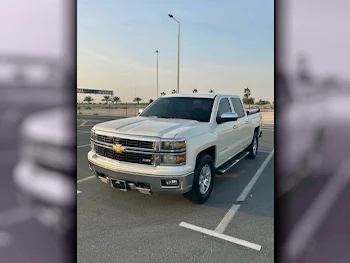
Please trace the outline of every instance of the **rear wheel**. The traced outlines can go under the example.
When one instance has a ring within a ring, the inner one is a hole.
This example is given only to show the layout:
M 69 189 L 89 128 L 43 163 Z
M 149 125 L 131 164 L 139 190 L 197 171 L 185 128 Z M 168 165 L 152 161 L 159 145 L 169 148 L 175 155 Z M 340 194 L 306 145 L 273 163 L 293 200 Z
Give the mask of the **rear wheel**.
M 212 191 L 215 175 L 215 171 L 214 167 L 213 160 L 210 156 L 206 154 L 199 157 L 198 158 L 194 173 L 194 176 L 192 188 L 190 192 L 184 194 L 185 198 L 193 202 L 198 204 L 202 204 L 208 200 Z
M 255 130 L 254 135 L 252 141 L 248 148 L 249 153 L 247 157 L 247 158 L 252 159 L 254 159 L 256 157 L 258 148 L 258 132 L 256 131 Z

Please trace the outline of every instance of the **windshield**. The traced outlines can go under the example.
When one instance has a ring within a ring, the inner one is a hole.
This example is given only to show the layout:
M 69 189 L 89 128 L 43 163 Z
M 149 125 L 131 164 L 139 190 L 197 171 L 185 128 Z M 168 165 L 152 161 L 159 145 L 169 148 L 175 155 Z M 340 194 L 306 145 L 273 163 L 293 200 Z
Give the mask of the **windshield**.
M 146 117 L 170 118 L 181 119 L 189 119 L 198 121 L 203 122 L 209 122 L 210 120 L 214 99 L 208 98 L 202 98 L 180 97 L 170 97 L 166 98 L 160 98 L 154 102 L 144 111 L 139 116 Z

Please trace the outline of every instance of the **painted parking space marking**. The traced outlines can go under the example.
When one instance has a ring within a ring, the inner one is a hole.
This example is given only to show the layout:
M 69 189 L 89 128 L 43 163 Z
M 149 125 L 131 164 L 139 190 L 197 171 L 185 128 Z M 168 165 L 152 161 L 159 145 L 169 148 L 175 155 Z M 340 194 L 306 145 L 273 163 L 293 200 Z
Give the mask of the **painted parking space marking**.
M 88 121 L 86 120 L 84 121 L 79 125 L 80 127 L 85 125 Z
M 77 146 L 77 148 L 81 148 L 89 146 L 91 146 L 91 144 L 84 144 L 86 145 L 81 145 Z
M 81 193 L 81 191 L 77 190 L 77 194 Z
M 77 128 L 81 127 L 85 128 L 88 127 L 92 127 L 96 125 L 97 124 L 93 124 L 89 125 L 91 124 L 87 125 L 86 124 L 83 126 L 79 126 L 81 125 L 77 126 Z
M 197 232 L 224 240 L 229 242 L 243 246 L 249 248 L 259 251 L 261 250 L 261 246 L 257 244 L 247 241 L 230 236 L 216 232 L 215 231 L 200 227 L 190 224 L 183 222 L 182 222 L 178 225 L 180 226 Z
M 92 175 L 94 176 L 90 176 L 79 180 L 76 182 L 79 183 L 89 180 L 93 178 L 96 178 L 96 176 Z
M 85 131 L 77 130 L 77 134 L 87 134 L 91 132 L 89 131 Z
M 274 148 L 269 155 L 260 167 L 248 184 L 241 194 L 237 199 L 237 202 L 243 202 L 259 178 L 262 173 L 273 156 L 274 154 Z
M 232 206 L 218 225 L 215 230 L 206 229 L 204 228 L 189 224 L 185 222 L 180 222 L 179 226 L 198 232 L 215 237 L 243 246 L 256 250 L 261 251 L 261 246 L 257 244 L 253 243 L 230 236 L 223 234 L 229 224 L 237 212 L 241 205 L 236 203 L 232 205 Z M 269 162 L 272 158 L 274 154 L 274 149 L 273 149 L 252 178 L 237 199 L 236 202 L 243 202 L 257 181 Z

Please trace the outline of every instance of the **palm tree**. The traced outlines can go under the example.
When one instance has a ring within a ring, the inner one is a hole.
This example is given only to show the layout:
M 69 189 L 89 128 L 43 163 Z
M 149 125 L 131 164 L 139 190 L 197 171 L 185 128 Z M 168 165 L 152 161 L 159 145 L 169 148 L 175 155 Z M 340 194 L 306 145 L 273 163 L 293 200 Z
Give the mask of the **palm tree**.
M 194 93 L 198 93 L 198 90 L 197 89 L 193 89 L 192 93 L 193 92 Z
M 85 101 L 89 104 L 91 104 L 91 103 L 93 100 L 91 96 L 86 96 L 83 101 Z
M 117 104 L 118 102 L 122 102 L 121 101 L 120 97 L 113 97 L 113 103 Z
M 138 97 L 137 97 L 133 99 L 133 102 L 136 102 L 138 105 L 142 100 L 142 98 Z
M 177 92 L 174 88 L 172 91 L 172 94 L 176 94 Z
M 214 93 L 214 90 L 212 89 L 208 92 L 210 93 Z
M 161 94 L 159 95 L 164 96 L 167 94 L 164 92 L 165 91 L 161 92 Z
M 103 97 L 102 101 L 106 101 L 105 102 L 106 105 L 110 99 L 110 96 L 103 96 Z
M 251 97 L 250 89 L 249 88 L 245 88 L 244 90 L 244 94 L 245 102 L 249 104 L 249 109 L 250 107 L 250 95 Z

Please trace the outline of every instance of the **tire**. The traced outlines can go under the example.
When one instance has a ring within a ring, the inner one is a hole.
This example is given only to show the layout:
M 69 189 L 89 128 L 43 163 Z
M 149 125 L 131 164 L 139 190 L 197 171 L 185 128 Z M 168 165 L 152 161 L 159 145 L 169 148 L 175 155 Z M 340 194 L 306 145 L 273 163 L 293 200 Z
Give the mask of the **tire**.
M 258 132 L 256 131 L 255 130 L 254 134 L 251 144 L 249 145 L 247 149 L 249 152 L 248 156 L 247 157 L 247 158 L 252 159 L 253 159 L 257 156 L 258 144 L 259 146 L 258 137 Z
M 213 188 L 215 176 L 215 170 L 213 160 L 211 156 L 206 154 L 198 157 L 194 173 L 194 177 L 193 182 L 192 189 L 188 192 L 184 194 L 184 197 L 189 200 L 197 204 L 202 204 L 206 202 L 210 196 Z M 200 184 L 200 180 L 202 180 L 201 176 L 202 172 L 204 175 L 207 170 L 207 174 L 210 170 L 210 175 L 207 176 L 210 177 L 209 183 L 209 187 L 205 188 L 201 187 Z

